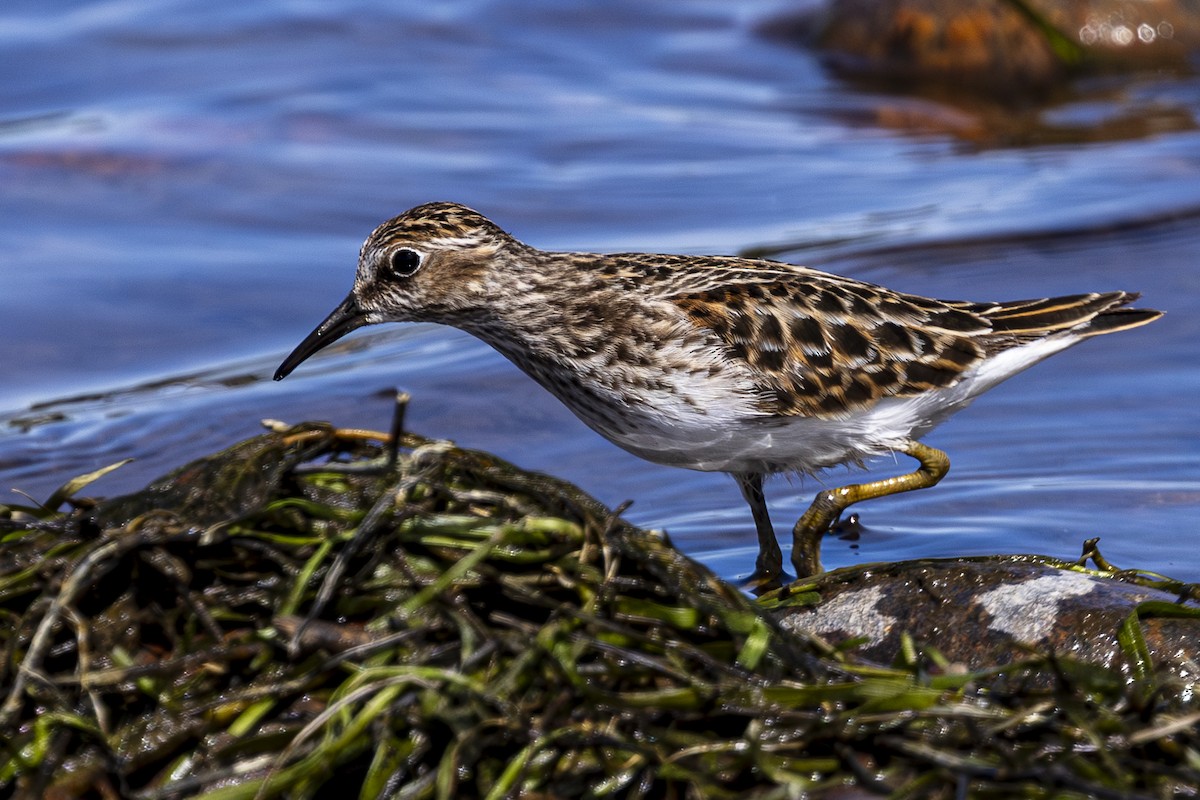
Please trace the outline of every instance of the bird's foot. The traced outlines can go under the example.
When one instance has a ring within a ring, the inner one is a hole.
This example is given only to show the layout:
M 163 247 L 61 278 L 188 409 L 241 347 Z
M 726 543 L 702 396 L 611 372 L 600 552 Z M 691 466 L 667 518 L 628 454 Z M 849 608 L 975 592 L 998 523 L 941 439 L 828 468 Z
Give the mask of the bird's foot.
M 780 588 L 794 580 L 792 576 L 780 568 L 773 571 L 765 571 L 761 569 L 757 569 L 740 584 L 740 588 L 758 597 Z

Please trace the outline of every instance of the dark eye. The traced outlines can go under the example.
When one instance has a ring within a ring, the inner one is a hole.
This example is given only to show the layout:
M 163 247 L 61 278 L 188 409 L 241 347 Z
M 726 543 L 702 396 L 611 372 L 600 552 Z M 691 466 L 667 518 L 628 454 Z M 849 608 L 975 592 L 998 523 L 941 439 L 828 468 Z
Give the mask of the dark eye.
M 421 253 L 409 248 L 399 248 L 391 253 L 389 257 L 390 272 L 396 277 L 406 278 L 414 274 L 419 268 L 421 264 Z

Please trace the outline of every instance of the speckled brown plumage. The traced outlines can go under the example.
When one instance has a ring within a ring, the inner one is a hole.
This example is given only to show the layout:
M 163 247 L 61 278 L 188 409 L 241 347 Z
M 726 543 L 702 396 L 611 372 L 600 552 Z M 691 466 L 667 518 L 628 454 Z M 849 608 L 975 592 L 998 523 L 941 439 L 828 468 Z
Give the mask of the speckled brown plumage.
M 892 451 L 912 454 L 923 467 L 909 475 L 823 493 L 798 525 L 793 559 L 799 572 L 815 568 L 815 537 L 852 501 L 932 485 L 946 472 L 948 459 L 916 441 L 939 422 L 1005 378 L 1087 337 L 1143 325 L 1161 315 L 1155 310 L 1126 308 L 1138 295 L 1119 291 L 996 303 L 934 300 L 794 265 L 755 259 L 634 253 L 603 254 L 541 251 L 520 242 L 475 211 L 449 202 L 418 206 L 376 228 L 363 245 L 352 294 L 280 365 L 277 380 L 323 346 L 362 325 L 390 321 L 432 321 L 458 326 L 492 345 L 570 407 L 584 422 L 621 447 L 658 463 L 733 474 L 752 508 L 761 546 L 759 573 L 777 578 L 780 558 L 762 498 L 761 477 L 777 471 L 810 472 Z

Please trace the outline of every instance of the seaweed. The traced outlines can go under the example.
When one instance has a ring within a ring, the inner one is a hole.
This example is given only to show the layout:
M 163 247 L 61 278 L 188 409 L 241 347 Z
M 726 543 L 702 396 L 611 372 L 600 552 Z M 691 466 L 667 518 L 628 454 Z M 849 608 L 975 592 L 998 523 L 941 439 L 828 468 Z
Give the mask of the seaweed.
M 893 666 L 862 663 L 820 641 L 780 629 L 766 607 L 677 552 L 664 534 L 636 529 L 578 489 L 552 477 L 523 471 L 493 456 L 402 432 L 395 436 L 312 423 L 283 426 L 185 466 L 134 495 L 100 502 L 75 497 L 100 471 L 68 483 L 43 506 L 0 506 L 0 791 L 22 797 L 241 798 L 294 797 L 831 797 L 846 788 L 895 797 L 1163 797 L 1196 795 L 1200 769 L 1197 705 L 1152 663 L 1132 623 L 1122 635 L 1138 665 L 1133 681 L 1113 669 L 1035 654 L 1020 663 L 971 672 L 915 656 Z

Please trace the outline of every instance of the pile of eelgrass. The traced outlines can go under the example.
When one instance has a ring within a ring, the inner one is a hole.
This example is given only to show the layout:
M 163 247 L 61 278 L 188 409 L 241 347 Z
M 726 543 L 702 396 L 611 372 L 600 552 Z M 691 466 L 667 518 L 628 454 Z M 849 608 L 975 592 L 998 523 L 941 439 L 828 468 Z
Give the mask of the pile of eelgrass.
M 454 797 L 820 797 L 845 785 L 897 797 L 1166 797 L 1195 795 L 1200 781 L 1200 743 L 1192 701 L 1154 673 L 1129 683 L 1117 671 L 1046 658 L 973 675 L 920 663 L 895 668 L 865 667 L 782 631 L 751 600 L 671 549 L 660 537 L 633 529 L 570 485 L 520 471 L 490 456 L 406 435 L 400 459 L 383 471 L 346 474 L 328 464 L 383 455 L 381 437 L 316 424 L 266 434 L 182 469 L 137 495 L 71 510 L 0 508 L 0 644 L 0 794 L 53 798 Z M 56 508 L 80 487 L 73 483 L 47 504 Z

